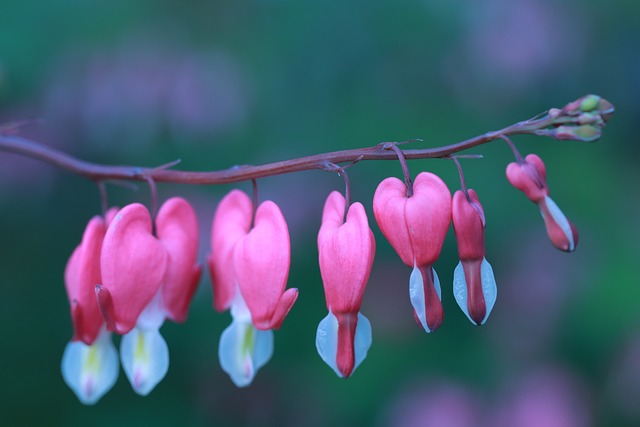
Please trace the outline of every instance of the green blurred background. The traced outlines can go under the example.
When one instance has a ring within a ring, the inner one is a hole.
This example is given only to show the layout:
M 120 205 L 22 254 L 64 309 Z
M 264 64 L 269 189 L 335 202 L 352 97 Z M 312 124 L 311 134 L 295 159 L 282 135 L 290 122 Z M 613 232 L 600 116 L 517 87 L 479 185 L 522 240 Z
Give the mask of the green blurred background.
M 213 312 L 209 276 L 204 276 L 185 325 L 166 324 L 162 331 L 172 354 L 169 374 L 147 398 L 135 396 L 122 372 L 116 386 L 94 407 L 83 407 L 60 377 L 60 358 L 72 332 L 63 280 L 64 267 L 89 218 L 100 211 L 99 196 L 93 183 L 36 161 L 0 152 L 0 425 L 17 425 L 415 426 L 461 427 L 474 426 L 640 426 L 640 281 L 638 277 L 638 146 L 633 127 L 640 122 L 640 4 L 634 1 L 535 0 L 318 2 L 285 0 L 188 2 L 168 1 L 2 1 L 0 8 L 0 122 L 39 117 L 45 123 L 22 128 L 21 134 L 94 162 L 156 166 L 181 157 L 180 169 L 211 170 L 421 137 L 411 148 L 445 145 L 522 120 L 592 92 L 612 101 L 618 110 L 601 141 L 592 144 L 563 142 L 525 136 L 513 138 L 522 153 L 536 152 L 546 161 L 551 195 L 580 230 L 580 245 L 573 255 L 562 254 L 549 244 L 537 208 L 504 179 L 504 168 L 513 156 L 500 141 L 471 150 L 485 159 L 462 161 L 468 184 L 478 192 L 487 216 L 487 258 L 493 265 L 500 293 L 489 323 L 479 328 L 471 325 L 452 299 L 451 282 L 458 255 L 451 230 L 436 267 L 442 283 L 445 320 L 438 332 L 428 337 L 414 322 L 408 298 L 408 271 L 371 221 L 379 248 L 361 311 L 371 320 L 374 342 L 366 360 L 349 380 L 339 380 L 315 353 L 315 329 L 326 311 L 315 242 L 325 195 L 344 186 L 336 175 L 315 171 L 260 180 L 261 198 L 277 201 L 289 222 L 293 256 L 288 287 L 299 287 L 301 296 L 275 338 L 275 354 L 248 389 L 237 389 L 220 368 L 217 358 L 218 339 L 231 316 Z M 201 228 L 201 261 L 206 257 L 212 215 L 220 198 L 234 186 L 159 185 L 161 199 L 181 194 L 198 210 Z M 371 200 L 378 181 L 401 172 L 396 162 L 363 162 L 349 170 L 355 200 L 363 201 L 371 217 Z M 411 161 L 412 174 L 426 169 L 440 175 L 454 192 L 458 174 L 450 161 Z M 111 204 L 149 203 L 148 190 L 108 186 Z

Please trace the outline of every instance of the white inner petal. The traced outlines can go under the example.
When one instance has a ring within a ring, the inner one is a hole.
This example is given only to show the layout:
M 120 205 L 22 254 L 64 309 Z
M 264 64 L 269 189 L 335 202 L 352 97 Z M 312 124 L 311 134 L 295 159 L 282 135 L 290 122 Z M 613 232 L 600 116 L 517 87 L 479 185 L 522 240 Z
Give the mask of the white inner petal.
M 471 318 L 468 311 L 467 294 L 467 285 L 463 267 L 461 262 L 459 262 L 456 267 L 454 271 L 454 275 L 453 290 L 454 296 L 457 303 L 460 308 L 472 323 L 476 324 Z
M 94 404 L 107 392 L 112 388 L 117 379 L 119 371 L 118 356 L 115 348 L 111 340 L 111 333 L 107 332 L 104 325 L 95 341 L 90 347 L 80 341 L 68 343 L 65 349 L 61 365 L 61 370 L 64 380 L 83 404 L 90 405 Z
M 120 348 L 122 365 L 126 375 L 136 393 L 143 396 L 148 395 L 153 389 L 164 377 L 168 371 L 169 363 L 169 354 L 167 344 L 160 334 L 158 329 L 145 330 L 136 326 L 132 331 L 124 335 L 122 339 Z
M 573 251 L 575 248 L 575 243 L 573 237 L 573 233 L 569 221 L 557 205 L 549 196 L 545 196 L 545 201 L 548 209 L 554 220 L 558 225 L 566 236 L 568 240 L 569 244 L 569 251 Z
M 135 326 L 147 330 L 158 330 L 164 322 L 166 315 L 164 308 L 161 289 L 159 289 L 152 299 L 139 316 Z
M 491 266 L 484 257 L 481 266 L 481 276 L 482 290 L 485 302 L 486 314 L 481 324 L 485 323 L 494 307 L 497 296 L 497 288 L 493 271 Z M 454 283 L 453 290 L 456 301 L 459 306 L 471 322 L 475 324 L 468 311 L 468 301 L 467 284 L 462 263 L 459 262 L 454 271 Z
M 340 378 L 344 377 L 338 368 L 337 363 L 338 321 L 330 310 L 328 315 L 320 321 L 317 329 L 316 338 L 316 346 L 318 353 L 324 362 L 333 369 L 333 370 Z M 355 362 L 352 374 L 366 357 L 368 351 L 372 343 L 372 335 L 370 321 L 363 315 L 358 312 L 358 319 L 354 339 L 354 350 Z
M 494 274 L 491 266 L 484 257 L 481 266 L 481 272 L 482 288 L 485 301 L 486 309 L 486 314 L 483 320 L 482 324 L 484 324 L 488 318 L 495 304 L 497 297 L 497 287 Z
M 354 339 L 355 362 L 354 371 L 360 365 L 365 358 L 372 343 L 372 333 L 370 321 L 364 315 L 359 312 L 358 315 L 358 321 L 356 329 L 356 333 Z
M 234 317 L 231 325 L 224 330 L 220 338 L 219 349 L 219 358 L 222 369 L 228 374 L 236 386 L 241 387 L 248 386 L 253 380 L 257 371 L 269 361 L 273 353 L 273 334 L 271 330 L 264 331 L 256 329 L 250 320 L 240 319 Z
M 409 289 L 410 293 L 410 301 L 425 331 L 430 333 L 431 331 L 427 324 L 426 317 L 425 297 L 424 290 L 424 284 L 421 272 L 415 264 L 410 277 L 410 285 Z M 433 277 L 435 290 L 440 300 L 441 300 L 441 286 L 436 271 L 432 268 Z

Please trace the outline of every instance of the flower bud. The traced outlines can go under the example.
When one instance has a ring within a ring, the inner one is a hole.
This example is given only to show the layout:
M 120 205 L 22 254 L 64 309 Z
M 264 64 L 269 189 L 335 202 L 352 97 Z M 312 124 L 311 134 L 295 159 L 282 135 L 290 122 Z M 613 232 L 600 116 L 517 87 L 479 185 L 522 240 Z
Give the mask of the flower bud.
M 555 247 L 563 251 L 570 252 L 574 251 L 578 242 L 578 233 L 576 228 L 565 216 L 557 205 L 549 196 L 549 192 L 546 181 L 546 170 L 543 162 L 537 155 L 529 154 L 523 163 L 510 163 L 507 167 L 506 172 L 507 178 L 512 185 L 524 193 L 533 202 L 537 204 L 543 217 L 549 239 Z

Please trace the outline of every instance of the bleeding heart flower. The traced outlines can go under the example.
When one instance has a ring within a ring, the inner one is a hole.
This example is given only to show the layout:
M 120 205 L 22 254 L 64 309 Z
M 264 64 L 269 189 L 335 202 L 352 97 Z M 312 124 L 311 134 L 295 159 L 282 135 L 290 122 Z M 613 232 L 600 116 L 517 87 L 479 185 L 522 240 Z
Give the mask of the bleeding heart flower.
M 114 208 L 107 212 L 106 220 L 98 216 L 91 219 L 87 225 L 80 245 L 74 250 L 65 270 L 65 283 L 71 309 L 71 315 L 74 328 L 74 336 L 65 349 L 61 366 L 62 375 L 66 383 L 75 393 L 81 402 L 88 405 L 96 403 L 116 382 L 118 375 L 118 359 L 116 350 L 111 341 L 111 333 L 107 331 L 96 300 L 94 288 L 101 281 L 100 254 L 107 225 L 118 210 Z
M 373 208 L 376 220 L 382 232 L 405 264 L 413 268 L 410 280 L 410 297 L 416 318 L 427 333 L 434 331 L 440 326 L 443 319 L 439 278 L 432 267 L 439 256 L 451 219 L 451 195 L 445 183 L 436 175 L 423 171 L 417 177 L 413 185 L 413 195 L 407 198 L 407 185 L 397 178 L 387 178 L 380 183 L 374 195 Z
M 232 323 L 221 335 L 219 347 L 219 359 L 223 369 L 239 388 L 249 385 L 260 367 L 267 363 L 273 352 L 273 329 L 278 329 L 297 298 L 297 289 L 285 290 L 290 261 L 290 245 L 287 225 L 278 207 L 272 201 L 266 201 L 258 207 L 254 220 L 252 201 L 243 191 L 233 190 L 220 202 L 213 219 L 211 242 L 212 252 L 208 258 L 213 283 L 215 307 L 219 312 L 231 307 Z
M 454 230 L 458 246 L 458 252 L 460 261 L 454 272 L 454 296 L 459 306 L 471 321 L 477 325 L 485 323 L 495 303 L 497 292 L 496 283 L 492 269 L 485 257 L 485 249 L 484 236 L 485 220 L 484 211 L 474 190 L 469 189 L 466 196 L 464 191 L 458 190 L 453 196 L 452 217 Z
M 144 206 L 136 203 L 127 206 L 118 213 L 110 225 L 105 236 L 101 255 L 102 285 L 96 287 L 96 293 L 101 311 L 109 329 L 124 335 L 121 344 L 121 358 L 124 370 L 137 394 L 147 395 L 164 376 L 168 370 L 169 358 L 167 345 L 158 331 L 166 318 L 179 322 L 186 319 L 189 304 L 197 286 L 201 271 L 197 264 L 198 236 L 197 218 L 191 205 L 183 198 L 173 198 L 166 201 L 160 209 L 155 222 L 155 236 L 150 214 Z
M 345 222 L 345 200 L 342 194 L 334 191 L 328 197 L 325 203 L 320 231 L 318 237 L 319 264 L 324 287 L 327 306 L 329 313 L 319 324 L 316 337 L 316 347 L 323 360 L 341 377 L 348 378 L 364 359 L 371 344 L 371 329 L 369 320 L 359 312 L 363 296 L 375 256 L 375 240 L 369 225 L 364 207 L 359 202 L 350 205 Z
M 548 236 L 554 246 L 562 251 L 571 252 L 575 250 L 578 242 L 578 231 L 549 196 L 549 191 L 546 181 L 546 169 L 542 160 L 536 154 L 529 154 L 521 164 L 513 162 L 508 165 L 506 171 L 507 178 L 512 185 L 524 193 L 533 202 L 537 204 L 543 217 Z

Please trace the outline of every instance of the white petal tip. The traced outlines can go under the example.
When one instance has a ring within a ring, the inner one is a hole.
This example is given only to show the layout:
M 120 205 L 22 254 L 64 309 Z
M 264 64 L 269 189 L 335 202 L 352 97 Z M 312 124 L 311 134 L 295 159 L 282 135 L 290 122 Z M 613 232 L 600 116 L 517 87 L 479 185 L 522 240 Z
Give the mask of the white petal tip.
M 143 330 L 136 327 L 130 332 L 123 336 L 121 344 L 121 357 L 122 365 L 126 375 L 129 380 L 134 391 L 139 395 L 144 396 L 148 395 L 165 376 L 168 370 L 169 364 L 169 354 L 167 344 L 160 334 L 158 330 Z
M 432 332 L 427 323 L 424 287 L 424 283 L 421 270 L 415 265 L 410 277 L 410 300 L 416 316 L 424 330 L 428 333 Z M 438 275 L 432 267 L 434 286 L 439 299 L 441 300 L 441 288 Z
M 219 352 L 219 358 L 222 369 L 229 375 L 233 383 L 238 387 L 245 387 L 251 384 L 258 370 L 269 361 L 273 353 L 273 332 L 269 330 L 265 331 L 256 329 L 250 321 L 234 319 L 230 326 L 225 329 L 220 337 Z
M 495 304 L 497 296 L 497 288 L 493 271 L 491 266 L 484 257 L 481 266 L 481 276 L 482 288 L 485 304 L 486 314 L 480 325 L 485 324 Z M 460 308 L 474 325 L 478 325 L 472 318 L 469 313 L 467 299 L 468 298 L 467 283 L 465 278 L 464 269 L 461 262 L 459 262 L 454 272 L 454 284 L 453 289 L 455 300 Z
M 330 311 L 326 317 L 321 320 L 317 329 L 316 338 L 316 346 L 318 353 L 322 359 L 340 378 L 344 378 L 344 376 L 338 367 L 337 359 L 338 355 L 338 321 L 334 314 Z M 366 357 L 368 351 L 372 343 L 372 339 L 371 326 L 369 320 L 359 312 L 358 314 L 353 346 L 354 350 L 354 364 L 350 376 L 354 372 Z
M 67 385 L 74 391 L 80 402 L 86 405 L 93 405 L 112 388 L 118 378 L 119 368 L 117 352 L 111 341 L 110 334 L 103 329 L 94 343 L 90 347 L 79 341 L 68 343 L 65 349 L 61 365 L 62 375 Z

